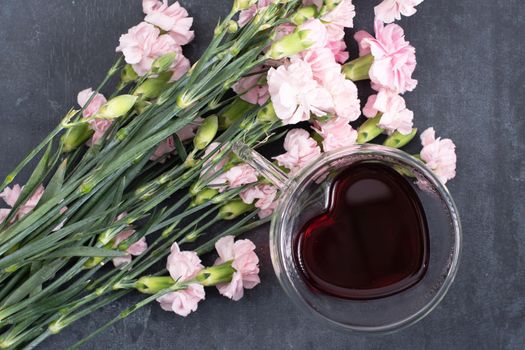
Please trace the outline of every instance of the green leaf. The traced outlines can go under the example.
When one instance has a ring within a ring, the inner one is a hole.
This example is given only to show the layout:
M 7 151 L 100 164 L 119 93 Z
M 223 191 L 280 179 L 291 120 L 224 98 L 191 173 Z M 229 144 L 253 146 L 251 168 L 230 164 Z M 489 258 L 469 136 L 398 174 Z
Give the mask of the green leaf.
M 61 163 L 56 172 L 48 184 L 44 193 L 40 201 L 42 203 L 44 203 L 59 193 L 62 188 L 64 182 L 65 172 L 67 168 L 67 159 Z
M 66 262 L 62 260 L 56 260 L 44 266 L 33 274 L 22 284 L 9 295 L 2 303 L 2 308 L 4 308 L 14 304 L 28 296 L 32 291 L 54 275 L 60 268 L 64 266 Z
M 62 249 L 58 252 L 52 253 L 42 257 L 41 259 L 50 259 L 66 257 L 119 257 L 126 256 L 128 253 L 116 250 L 112 250 L 104 248 L 88 247 L 72 247 Z
M 183 162 L 187 157 L 187 153 L 185 148 L 182 142 L 179 137 L 175 132 L 173 135 L 173 137 L 177 153 L 177 154 Z

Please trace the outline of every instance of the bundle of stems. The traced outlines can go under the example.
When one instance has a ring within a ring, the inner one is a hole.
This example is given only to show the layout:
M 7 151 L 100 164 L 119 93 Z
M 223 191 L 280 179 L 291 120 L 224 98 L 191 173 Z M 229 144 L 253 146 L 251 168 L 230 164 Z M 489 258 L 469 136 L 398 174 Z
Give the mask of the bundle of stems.
M 269 59 L 262 51 L 270 41 L 276 26 L 286 22 L 301 1 L 288 1 L 272 4 L 240 30 L 231 30 L 231 20 L 239 9 L 237 5 L 217 26 L 212 42 L 187 75 L 151 99 L 140 97 L 138 101 L 135 92 L 154 77 L 146 76 L 131 83 L 123 80 L 113 95 L 115 101 L 132 102 L 128 110 L 116 112 L 119 116 L 100 143 L 88 148 L 81 146 L 85 140 L 86 119 L 82 118 L 82 111 L 71 110 L 59 125 L 7 176 L 0 190 L 10 184 L 30 161 L 41 153 L 41 158 L 9 215 L 0 228 L 0 348 L 33 348 L 51 334 L 56 333 L 87 314 L 125 295 L 135 288 L 137 279 L 168 254 L 172 243 L 189 243 L 206 234 L 211 226 L 222 220 L 238 219 L 222 233 L 236 235 L 251 230 L 267 220 L 254 220 L 257 213 L 254 209 L 233 199 L 243 188 L 228 191 L 212 198 L 197 201 L 187 191 L 192 184 L 194 194 L 205 188 L 214 175 L 206 176 L 210 168 L 228 154 L 232 143 L 239 140 L 253 146 L 266 139 L 279 126 L 277 122 L 261 122 L 257 116 L 264 108 L 254 106 L 245 109 L 229 127 L 215 139 L 222 145 L 205 156 L 203 148 L 215 138 L 215 132 L 204 131 L 189 145 L 183 144 L 175 133 L 201 116 L 224 113 L 239 100 L 227 97 L 228 90 L 240 78 Z M 122 268 L 103 272 L 100 267 L 113 258 L 124 255 L 127 247 L 142 238 L 160 232 L 145 253 Z M 178 156 L 161 164 L 148 161 L 158 144 L 170 136 L 175 138 Z M 14 222 L 14 217 L 21 206 L 44 181 L 48 184 L 38 206 L 31 212 Z M 100 91 L 118 72 L 125 73 L 127 68 L 119 57 L 96 91 Z M 137 231 L 117 247 L 113 247 L 113 238 L 133 224 Z M 202 254 L 212 249 L 216 236 L 196 248 Z M 152 300 L 153 296 L 123 312 L 117 319 L 124 317 Z M 175 194 L 182 194 L 174 204 L 166 202 Z M 122 211 L 128 214 L 123 218 L 115 219 Z M 126 89 L 129 94 L 117 96 Z

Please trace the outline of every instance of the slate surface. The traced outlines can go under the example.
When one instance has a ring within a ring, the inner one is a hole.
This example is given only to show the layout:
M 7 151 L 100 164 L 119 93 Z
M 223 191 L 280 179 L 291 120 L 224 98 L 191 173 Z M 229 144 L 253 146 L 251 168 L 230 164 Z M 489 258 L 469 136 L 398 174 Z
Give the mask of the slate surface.
M 414 110 L 419 128 L 434 125 L 438 134 L 453 138 L 457 144 L 459 160 L 459 174 L 449 185 L 461 211 L 464 230 L 464 250 L 457 280 L 440 306 L 422 322 L 400 333 L 378 337 L 352 336 L 321 328 L 311 323 L 290 304 L 277 283 L 270 265 L 265 229 L 251 236 L 258 241 L 258 252 L 262 259 L 262 284 L 246 296 L 241 302 L 235 303 L 210 292 L 198 312 L 185 319 L 162 311 L 156 304 L 144 309 L 97 337 L 85 349 L 452 349 L 523 349 L 525 345 L 525 145 L 525 67 L 525 7 L 520 0 L 493 1 L 489 0 L 428 0 L 418 7 L 418 14 L 401 22 L 408 39 L 417 47 L 418 67 L 415 75 L 419 82 L 418 88 L 405 96 L 410 108 Z M 140 0 L 47 0 L 2 0 L 0 10 L 0 174 L 5 175 L 43 137 L 48 133 L 75 101 L 77 92 L 100 81 L 114 58 L 113 52 L 120 34 L 141 19 Z M 184 4 L 195 18 L 197 38 L 186 52 L 193 59 L 202 50 L 219 15 L 226 13 L 230 0 L 183 0 Z M 42 344 L 41 349 L 62 349 L 82 337 L 137 298 L 131 297 L 89 317 Z M 354 0 L 357 8 L 356 28 L 372 29 L 372 6 L 379 1 Z

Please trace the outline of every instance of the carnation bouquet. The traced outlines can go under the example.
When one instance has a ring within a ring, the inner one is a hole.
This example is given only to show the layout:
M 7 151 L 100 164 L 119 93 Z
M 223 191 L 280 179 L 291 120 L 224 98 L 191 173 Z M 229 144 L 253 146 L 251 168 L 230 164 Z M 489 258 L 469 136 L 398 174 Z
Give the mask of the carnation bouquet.
M 279 189 L 231 151 L 238 140 L 254 149 L 271 143 L 283 146 L 284 152 L 271 158 L 284 172 L 293 175 L 324 152 L 358 144 L 381 141 L 387 147 L 402 148 L 416 136 L 412 113 L 402 95 L 415 89 L 417 82 L 412 76 L 416 66 L 415 50 L 406 39 L 403 29 L 393 21 L 415 14 L 415 8 L 422 0 L 382 0 L 375 9 L 375 32 L 355 31 L 359 53 L 346 51 L 345 29 L 352 28 L 356 9 L 350 0 L 235 0 L 229 14 L 216 25 L 211 42 L 196 62 L 190 62 L 182 51 L 194 37 L 192 18 L 180 2 L 142 0 L 144 20 L 121 36 L 116 50 L 118 57 L 99 86 L 78 92 L 77 105 L 64 114 L 60 123 L 4 180 L 0 189 L 5 206 L 0 211 L 0 348 L 34 348 L 46 338 L 129 293 L 142 293 L 145 298 L 116 315 L 113 320 L 73 347 L 82 344 L 101 331 L 153 301 L 163 309 L 183 317 L 197 310 L 208 288 L 216 287 L 221 295 L 236 301 L 242 299 L 244 291 L 259 284 L 259 263 L 253 242 L 237 237 L 268 222 L 279 199 Z M 456 159 L 453 141 L 437 137 L 431 127 L 421 134 L 422 150 L 417 156 L 445 183 L 455 176 Z M 367 79 L 376 92 L 361 104 L 355 82 Z M 23 186 L 16 184 L 18 174 L 38 158 L 30 178 Z M 200 255 L 211 252 L 217 257 L 213 266 L 203 266 Z M 116 77 L 120 78 L 115 86 L 108 85 Z

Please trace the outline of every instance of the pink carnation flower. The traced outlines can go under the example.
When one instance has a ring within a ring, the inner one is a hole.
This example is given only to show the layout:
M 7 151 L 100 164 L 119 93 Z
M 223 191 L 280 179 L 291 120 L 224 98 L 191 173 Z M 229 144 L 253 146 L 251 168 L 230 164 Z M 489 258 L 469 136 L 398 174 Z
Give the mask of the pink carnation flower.
M 383 114 L 378 124 L 378 126 L 386 130 L 390 134 L 397 130 L 402 134 L 407 135 L 412 131 L 413 123 L 413 112 L 406 108 L 405 100 L 401 96 L 387 90 L 382 90 L 376 95 L 369 96 L 367 103 L 363 109 L 363 113 L 366 117 L 371 118 L 376 116 L 379 111 Z
M 112 124 L 112 120 L 104 119 L 89 120 L 90 127 L 94 132 L 90 144 L 96 144 L 103 136 L 107 130 Z M 83 116 L 87 118 L 93 116 L 97 114 L 99 110 L 107 101 L 103 94 L 97 93 L 92 99 L 89 105 L 85 108 L 83 112 Z M 77 97 L 77 103 L 82 107 L 85 105 L 94 92 L 91 88 L 80 91 Z
M 169 293 L 157 299 L 160 304 L 161 308 L 167 311 L 171 311 L 181 316 L 187 316 L 188 314 L 197 310 L 198 303 L 205 298 L 205 294 L 204 287 L 198 283 L 190 283 L 186 289 Z M 171 252 L 167 261 L 167 268 L 172 278 L 176 281 L 184 282 L 192 279 L 204 268 L 199 257 L 195 252 L 189 251 L 181 251 L 177 243 L 174 243 L 171 248 Z
M 333 25 L 337 25 L 344 28 L 349 28 L 353 27 L 353 20 L 356 14 L 355 11 L 355 7 L 352 3 L 352 0 L 342 0 L 334 9 L 322 17 L 323 22 L 329 23 Z
M 355 37 L 360 47 L 360 55 L 370 52 L 374 57 L 374 61 L 370 69 L 369 73 L 374 89 L 378 90 L 383 89 L 388 89 L 398 93 L 403 93 L 407 91 L 411 91 L 417 86 L 417 81 L 411 78 L 417 64 L 416 63 L 415 48 L 408 43 L 404 37 L 404 32 L 402 28 L 395 24 L 390 24 L 385 27 L 382 21 L 375 20 L 375 38 L 365 32 L 360 32 L 356 33 Z
M 259 184 L 249 188 L 241 192 L 240 196 L 244 203 L 249 204 L 255 203 L 255 207 L 260 209 L 258 214 L 260 218 L 264 218 L 270 216 L 275 208 L 277 204 L 276 200 L 277 191 L 277 187 L 267 184 Z
M 298 55 L 300 58 L 293 58 L 292 63 L 296 62 L 301 60 L 309 65 L 312 72 L 313 77 L 320 85 L 327 86 L 333 82 L 334 77 L 341 75 L 341 66 L 337 63 L 333 53 L 329 48 L 315 48 L 304 51 Z
M 361 113 L 360 108 L 360 101 L 358 97 L 358 91 L 356 85 L 351 80 L 345 79 L 344 75 L 340 74 L 334 76 L 332 82 L 328 85 L 328 89 L 332 97 L 334 104 L 334 109 L 336 116 L 345 120 L 348 122 L 358 119 Z
M 427 128 L 421 135 L 421 139 L 423 147 L 422 151 L 420 153 L 421 158 L 436 175 L 441 181 L 444 184 L 455 177 L 456 173 L 456 165 L 457 157 L 455 151 L 455 145 L 452 140 L 448 139 L 435 138 L 435 132 L 433 128 Z
M 140 255 L 144 253 L 148 247 L 145 237 L 142 237 L 136 242 L 130 245 L 126 251 L 128 254 L 125 256 L 113 258 L 113 263 L 116 268 L 117 267 L 128 263 L 132 261 L 132 256 L 136 256 Z M 136 231 L 132 229 L 131 229 L 120 232 L 115 238 L 115 246 L 117 246 L 124 241 L 131 237 Z
M 262 76 L 262 73 L 247 76 L 242 78 L 233 86 L 233 90 L 238 94 L 239 94 L 241 99 L 252 104 L 258 105 L 262 105 L 266 103 L 269 97 L 268 86 L 267 84 L 261 84 L 260 80 Z M 255 71 L 262 68 L 258 67 L 260 68 L 255 68 Z
M 310 119 L 311 112 L 319 117 L 333 112 L 333 101 L 331 96 L 327 89 L 319 85 L 314 79 L 313 73 L 310 65 L 300 59 L 296 59 L 289 65 L 283 65 L 277 68 L 271 68 L 268 73 L 268 83 L 270 96 L 276 113 L 278 118 L 282 120 L 284 124 L 293 124 Z
M 137 74 L 143 75 L 150 69 L 154 59 L 152 56 L 152 49 L 155 44 L 160 33 L 160 30 L 151 24 L 142 21 L 140 24 L 129 29 L 127 33 L 122 35 L 119 40 L 120 45 L 116 49 L 117 52 L 122 52 L 127 63 L 132 65 Z
M 296 173 L 306 165 L 315 159 L 322 153 L 316 141 L 312 138 L 306 130 L 300 129 L 291 129 L 285 137 L 284 146 L 286 153 L 273 158 L 277 160 L 278 164 L 289 169 L 292 175 Z
M 144 253 L 148 247 L 145 237 L 142 237 L 136 242 L 130 245 L 126 251 L 128 254 L 125 256 L 113 258 L 113 263 L 116 268 L 132 261 L 132 256 L 136 256 L 140 255 Z M 114 239 L 114 247 L 118 247 L 121 243 L 131 237 L 136 231 L 130 228 L 119 233 Z M 127 216 L 127 212 L 123 212 L 117 216 L 116 220 L 120 220 Z
M 315 130 L 323 137 L 323 151 L 327 152 L 337 150 L 341 148 L 351 146 L 356 143 L 358 134 L 356 130 L 349 124 L 347 120 L 341 118 L 337 118 L 324 123 L 319 123 Z
M 349 54 L 346 50 L 347 46 L 344 40 L 340 40 L 336 41 L 329 41 L 326 46 L 326 48 L 330 49 L 335 58 L 337 62 L 342 64 L 346 62 L 349 58 Z
M 89 104 L 84 108 L 83 112 L 83 116 L 87 118 L 92 116 L 99 112 L 100 107 L 104 105 L 108 101 L 101 93 L 96 93 L 91 100 Z M 84 107 L 88 101 L 95 92 L 90 88 L 88 88 L 79 92 L 77 96 L 77 102 L 79 106 Z
M 232 266 L 235 270 L 231 282 L 217 285 L 219 293 L 235 301 L 239 300 L 243 297 L 244 289 L 251 289 L 260 283 L 258 262 L 259 264 L 259 259 L 254 251 L 256 247 L 250 240 L 245 239 L 234 242 L 234 236 L 225 236 L 218 240 L 215 245 L 219 257 L 215 262 L 215 266 L 232 260 Z
M 37 187 L 34 193 L 30 196 L 28 200 L 19 207 L 18 211 L 14 217 L 14 221 L 22 218 L 33 210 L 38 204 L 44 192 L 45 188 L 41 185 Z M 22 193 L 23 187 L 16 184 L 11 188 L 7 186 L 0 194 L 0 196 L 8 206 L 13 207 Z M 9 209 L 1 209 L 0 217 L 2 223 L 9 214 L 11 210 Z
M 210 182 L 210 185 L 220 186 L 218 190 L 222 192 L 228 188 L 237 188 L 242 186 L 246 184 L 257 182 L 257 173 L 254 168 L 246 164 L 241 164 L 233 167 L 220 175 Z
M 169 6 L 167 0 L 160 1 L 158 0 L 143 0 L 143 10 L 146 15 L 145 21 L 158 27 L 168 33 L 175 41 L 179 45 L 187 45 L 194 37 L 194 31 L 190 30 L 193 23 L 193 18 L 188 16 L 187 10 L 180 5 L 178 1 Z
M 384 0 L 374 8 L 375 16 L 378 19 L 386 23 L 391 23 L 395 20 L 400 20 L 402 15 L 406 16 L 410 16 L 416 13 L 415 6 L 419 5 L 424 0 Z

